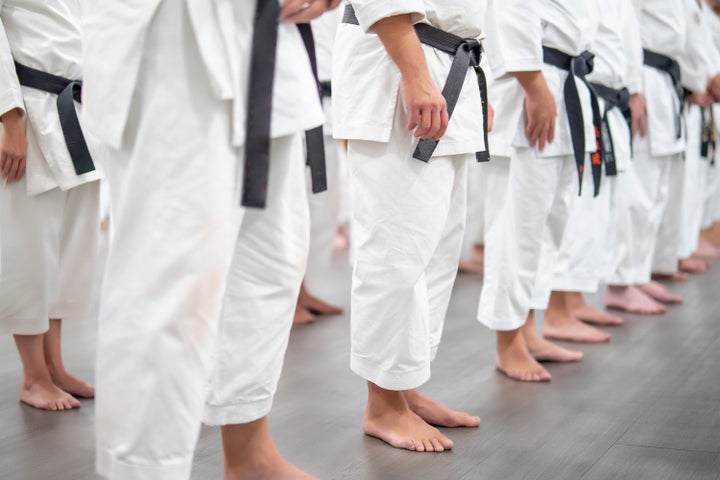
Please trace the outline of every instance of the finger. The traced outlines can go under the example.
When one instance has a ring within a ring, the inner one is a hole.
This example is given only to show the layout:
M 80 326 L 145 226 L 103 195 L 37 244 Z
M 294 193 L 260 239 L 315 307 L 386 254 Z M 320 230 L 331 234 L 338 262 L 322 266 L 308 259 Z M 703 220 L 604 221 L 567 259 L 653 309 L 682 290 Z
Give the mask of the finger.
M 25 157 L 22 157 L 19 162 L 19 165 L 15 180 L 20 180 L 23 176 L 25 172 L 26 168 L 26 163 L 27 161 Z
M 446 132 L 449 124 L 449 116 L 447 111 L 444 107 L 439 113 L 440 114 L 441 124 L 441 129 L 437 136 L 438 139 L 443 136 Z
M 309 3 L 305 0 L 285 0 L 281 8 L 281 20 L 285 21 L 285 19 L 301 10 L 304 4 Z
M 547 141 L 549 133 L 549 125 L 545 124 L 541 130 L 539 135 L 538 138 L 538 147 L 539 151 L 543 151 L 544 150 L 547 143 Z
M 494 123 L 495 110 L 492 106 L 488 104 L 488 131 L 492 131 Z
M 2 152 L 1 154 L 0 152 L 0 174 L 2 178 L 7 179 L 8 174 L 10 165 L 9 164 L 9 160 L 6 153 Z
M 290 16 L 283 21 L 293 23 L 308 23 L 316 18 L 320 16 L 325 12 L 326 8 L 322 3 L 316 1 L 308 6 L 307 8 L 303 8 Z
M 430 130 L 432 123 L 432 112 L 426 107 L 421 110 L 419 126 L 415 131 L 415 136 L 422 138 L 428 138 L 428 133 Z
M 555 137 L 556 125 L 555 117 L 553 117 L 549 122 L 549 129 L 547 139 L 548 143 L 553 143 Z
M 8 176 L 8 183 L 12 183 L 16 179 L 19 168 L 19 166 L 20 160 L 16 158 L 12 160 L 11 164 L 11 168 L 9 169 Z
M 407 130 L 410 131 L 414 130 L 418 126 L 420 122 L 420 109 L 416 107 L 410 107 L 409 112 L 409 118 L 407 126 Z
M 528 125 L 526 134 L 528 138 L 531 147 L 535 147 L 537 143 L 538 138 L 541 132 L 541 128 L 537 124 L 533 123 Z
M 647 121 L 646 117 L 640 120 L 640 133 L 642 137 L 645 137 L 647 134 Z
M 433 109 L 431 113 L 431 127 L 428 133 L 428 138 L 433 138 L 438 141 L 442 135 L 442 128 L 441 112 L 437 109 Z

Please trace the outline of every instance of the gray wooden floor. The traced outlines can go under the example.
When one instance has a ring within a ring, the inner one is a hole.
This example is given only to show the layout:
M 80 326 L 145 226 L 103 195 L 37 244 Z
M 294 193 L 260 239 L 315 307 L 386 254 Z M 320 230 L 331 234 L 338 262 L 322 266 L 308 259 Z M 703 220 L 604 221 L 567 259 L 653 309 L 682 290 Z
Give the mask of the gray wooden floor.
M 278 446 L 289 459 L 323 479 L 356 479 L 609 480 L 720 480 L 720 264 L 708 274 L 674 287 L 687 298 L 684 306 L 671 308 L 667 315 L 652 318 L 629 316 L 626 326 L 611 329 L 614 336 L 610 345 L 580 347 L 587 356 L 581 364 L 549 366 L 555 380 L 547 385 L 523 385 L 504 378 L 493 370 L 494 343 L 492 334 L 474 320 L 481 279 L 470 276 L 459 276 L 448 316 L 444 340 L 425 392 L 452 406 L 482 415 L 481 429 L 446 431 L 457 446 L 451 453 L 421 454 L 394 450 L 374 439 L 364 437 L 359 427 L 365 395 L 363 382 L 348 370 L 348 316 L 330 318 L 294 330 L 271 423 Z M 93 401 L 84 401 L 82 409 L 67 413 L 41 413 L 18 403 L 19 363 L 10 338 L 2 337 L 0 347 L 0 480 L 72 480 L 95 479 L 93 464 Z M 94 371 L 95 318 L 88 320 L 66 322 L 65 350 L 68 367 L 89 379 Z M 218 429 L 204 429 L 197 450 L 193 480 L 221 479 L 222 457 Z M 341 257 L 328 295 L 347 306 L 349 275 Z

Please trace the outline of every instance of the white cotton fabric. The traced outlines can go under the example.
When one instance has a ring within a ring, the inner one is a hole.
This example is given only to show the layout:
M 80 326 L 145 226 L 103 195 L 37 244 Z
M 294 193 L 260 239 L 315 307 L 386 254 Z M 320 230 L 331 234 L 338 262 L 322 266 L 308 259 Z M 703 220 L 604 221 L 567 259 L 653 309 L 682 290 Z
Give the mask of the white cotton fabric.
M 100 231 L 99 206 L 99 182 L 92 182 L 64 192 L 58 188 L 35 196 L 27 195 L 27 180 L 24 176 L 20 181 L 10 184 L 3 183 L 0 187 L 0 302 L 0 334 L 37 335 L 47 332 L 50 319 L 82 319 L 88 315 L 94 288 Z
M 466 218 L 467 198 L 467 166 L 475 158 L 472 153 L 443 157 L 434 156 L 427 164 L 412 158 L 413 136 L 404 127 L 406 119 L 398 112 L 390 141 L 386 143 L 355 140 L 349 142 L 348 158 L 350 163 L 353 195 L 353 239 L 357 244 L 357 253 L 353 269 L 351 317 L 351 368 L 355 373 L 385 389 L 402 390 L 417 388 L 430 378 L 430 366 L 440 344 L 445 316 L 457 270 Z
M 688 137 L 684 163 L 683 186 L 680 221 L 681 221 L 678 257 L 682 259 L 688 258 L 697 250 L 702 224 L 705 195 L 705 184 L 707 172 L 705 166 L 710 160 L 701 157 L 701 143 L 702 117 L 703 113 L 700 106 L 687 104 L 685 112 L 685 119 Z
M 28 195 L 36 195 L 57 188 L 64 190 L 101 178 L 100 169 L 78 176 L 75 171 L 61 128 L 56 105 L 57 96 L 43 91 L 20 86 L 14 67 L 15 61 L 29 67 L 72 80 L 82 80 L 83 74 L 80 61 L 81 53 L 80 8 L 78 0 L 2 0 L 0 4 L 0 115 L 16 107 L 26 112 L 28 143 L 27 179 L 26 186 Z M 92 153 L 99 154 L 95 140 L 88 132 L 85 139 Z
M 299 132 L 321 114 L 315 89 L 299 90 L 305 83 L 294 78 L 310 76 L 307 61 L 286 62 L 277 87 L 314 101 L 295 128 L 298 133 L 272 139 L 267 211 L 252 211 L 239 207 L 244 151 L 234 145 L 235 100 L 220 98 L 196 40 L 189 6 L 182 0 L 164 0 L 149 19 L 123 16 L 130 12 L 142 14 L 145 8 L 131 2 L 100 2 L 96 5 L 106 16 L 97 17 L 86 43 L 93 46 L 122 31 L 129 34 L 112 53 L 120 53 L 136 29 L 143 29 L 143 49 L 137 53 L 139 66 L 125 126 L 115 117 L 106 133 L 125 131 L 107 166 L 112 203 L 112 226 L 98 336 L 96 419 L 97 471 L 111 480 L 189 480 L 195 446 L 203 416 L 208 423 L 243 422 L 265 415 L 272 401 L 306 258 L 307 238 L 307 206 L 303 179 L 304 159 Z M 87 53 L 88 63 L 99 70 L 87 69 L 86 81 L 94 93 L 86 102 L 92 118 L 108 108 L 102 102 L 118 80 L 99 86 L 113 68 L 122 69 L 107 53 L 99 63 L 92 47 Z M 243 9 L 232 11 L 234 25 L 242 25 Z M 298 42 L 282 35 L 279 48 Z
M 403 13 L 412 13 L 416 22 L 423 22 L 465 38 L 481 37 L 486 1 L 448 0 L 388 2 L 384 0 L 351 0 L 361 26 L 340 24 L 333 59 L 333 129 L 335 138 L 386 142 L 390 141 L 396 110 L 407 111 L 406 105 L 396 101 L 400 97 L 400 73 L 375 33 L 366 31 L 380 18 Z M 446 156 L 486 150 L 482 136 L 483 120 L 480 94 L 475 71 L 469 68 L 459 99 L 451 118 L 446 132 L 434 153 L 435 156 Z M 444 85 L 452 62 L 451 56 L 424 45 L 423 46 L 430 75 L 441 90 Z
M 542 266 L 553 271 L 555 255 L 564 234 L 567 221 L 569 198 L 578 193 L 577 177 L 574 157 L 540 157 L 535 150 L 518 148 L 507 166 L 507 189 L 504 195 L 497 191 L 492 197 L 496 199 L 505 198 L 501 208 L 493 213 L 495 224 L 486 224 L 486 239 L 484 283 L 479 303 L 478 320 L 492 330 L 515 330 L 523 325 L 531 308 L 545 308 L 547 305 L 532 304 L 532 300 L 549 295 L 535 291 Z M 491 176 L 488 183 L 494 189 L 502 187 L 493 185 L 494 180 Z M 548 280 L 543 286 L 548 292 L 552 285 Z M 544 251 L 543 247 L 546 243 L 554 248 Z M 496 171 L 497 176 L 504 177 L 505 173 Z M 502 159 L 494 161 L 501 165 Z

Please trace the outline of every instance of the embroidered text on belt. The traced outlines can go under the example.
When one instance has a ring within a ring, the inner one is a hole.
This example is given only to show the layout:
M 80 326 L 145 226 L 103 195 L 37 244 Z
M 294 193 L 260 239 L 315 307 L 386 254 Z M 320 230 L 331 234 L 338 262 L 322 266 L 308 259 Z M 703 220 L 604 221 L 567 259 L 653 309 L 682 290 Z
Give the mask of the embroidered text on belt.
M 602 120 L 596 93 L 585 77 L 592 72 L 594 55 L 587 51 L 578 56 L 574 57 L 556 49 L 543 46 L 543 59 L 545 63 L 569 72 L 564 85 L 564 97 L 569 124 L 573 149 L 580 186 L 580 194 L 582 190 L 582 181 L 584 173 L 585 147 L 585 126 L 581 103 L 575 79 L 581 80 L 587 87 L 590 92 L 592 108 L 594 129 L 596 140 L 596 152 L 590 155 L 595 197 L 599 193 L 602 171 L 602 159 L 601 128 Z
M 74 101 L 81 102 L 82 80 L 71 80 L 28 67 L 16 62 L 15 66 L 19 82 L 23 86 L 43 91 L 57 95 L 57 109 L 62 131 L 76 174 L 80 175 L 94 171 L 95 167 L 84 137 L 76 111 Z
M 650 67 L 661 71 L 667 74 L 670 78 L 672 82 L 678 98 L 678 108 L 675 115 L 676 138 L 679 139 L 682 137 L 682 121 L 684 110 L 684 99 L 685 95 L 681 80 L 679 63 L 671 58 L 661 54 L 645 49 L 643 50 L 644 58 L 644 64 Z
M 249 83 L 243 184 L 241 205 L 246 207 L 265 208 L 269 175 L 271 121 L 273 92 L 280 11 L 278 0 L 257 0 L 256 13 L 254 19 Z M 313 180 L 313 192 L 326 190 L 324 167 L 325 161 L 321 126 L 306 133 L 308 158 Z M 299 27 L 312 62 L 314 62 L 314 46 L 312 53 L 309 48 L 307 33 L 303 27 Z
M 487 83 L 485 75 L 479 65 L 483 51 L 482 46 L 477 39 L 465 39 L 426 24 L 415 24 L 414 28 L 421 43 L 442 51 L 454 57 L 442 94 L 446 101 L 448 113 L 448 117 L 451 117 L 458 100 L 465 81 L 467 69 L 473 67 L 476 73 L 482 101 L 483 129 L 485 151 L 476 153 L 476 157 L 479 162 L 485 162 L 489 160 L 488 132 L 488 112 Z M 438 145 L 438 140 L 430 139 L 421 139 L 418 144 L 412 157 L 427 163 Z M 352 5 L 346 5 L 342 22 L 348 24 L 359 25 Z
M 591 83 L 591 85 L 599 97 L 605 99 L 605 108 L 602 115 L 602 121 L 601 136 L 603 143 L 603 153 L 606 175 L 611 176 L 617 175 L 616 160 L 614 154 L 614 143 L 608 121 L 608 112 L 617 107 L 623 115 L 627 123 L 629 129 L 631 132 L 632 118 L 629 104 L 630 94 L 627 88 L 619 89 L 613 89 L 597 83 Z M 632 143 L 632 133 L 630 136 Z

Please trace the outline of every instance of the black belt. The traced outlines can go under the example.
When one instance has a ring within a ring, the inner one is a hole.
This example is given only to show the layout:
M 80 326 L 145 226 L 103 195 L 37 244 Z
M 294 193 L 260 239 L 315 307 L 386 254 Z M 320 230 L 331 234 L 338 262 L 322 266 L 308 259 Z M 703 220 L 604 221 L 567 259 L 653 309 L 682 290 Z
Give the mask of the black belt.
M 585 149 L 586 144 L 584 118 L 578 90 L 574 78 L 580 79 L 587 87 L 590 92 L 597 151 L 591 155 L 591 164 L 594 188 L 594 196 L 598 195 L 601 181 L 603 158 L 603 147 L 601 138 L 602 122 L 597 95 L 593 88 L 585 77 L 592 72 L 594 65 L 593 61 L 594 55 L 587 51 L 578 56 L 574 57 L 556 49 L 543 46 L 543 62 L 569 72 L 564 85 L 564 97 L 580 186 L 580 194 L 582 190 L 582 182 L 584 171 Z
M 701 158 L 709 159 L 711 166 L 715 164 L 716 143 L 714 115 L 711 107 L 706 109 L 701 109 Z
M 82 80 L 71 80 L 28 67 L 16 62 L 15 66 L 18 79 L 22 86 L 43 91 L 57 95 L 57 108 L 61 127 L 66 144 L 77 175 L 81 175 L 95 170 L 95 166 L 85 140 L 75 108 L 74 101 L 81 102 Z
M 479 162 L 489 161 L 488 131 L 488 112 L 487 83 L 485 75 L 479 65 L 483 51 L 482 46 L 477 39 L 465 39 L 426 24 L 415 24 L 414 28 L 421 43 L 442 51 L 454 57 L 442 94 L 446 101 L 449 116 L 450 118 L 456 105 L 465 80 L 467 69 L 471 67 L 475 69 L 481 95 L 483 115 L 483 132 L 486 151 L 476 153 L 476 157 Z M 439 142 L 433 139 L 421 139 L 412 157 L 428 163 Z M 352 5 L 346 5 L 342 22 L 348 24 L 359 25 Z
M 331 98 L 332 96 L 332 89 L 331 82 L 329 81 L 322 81 L 320 82 L 319 82 L 321 97 L 326 98 Z
M 650 67 L 661 71 L 670 76 L 679 101 L 679 106 L 675 116 L 676 136 L 677 139 L 682 138 L 682 125 L 684 109 L 684 99 L 685 95 L 681 80 L 679 63 L 671 58 L 661 54 L 645 49 L 644 50 L 644 64 Z
M 614 143 L 607 119 L 608 112 L 614 108 L 618 108 L 624 117 L 631 132 L 632 126 L 632 117 L 629 104 L 630 94 L 627 88 L 619 89 L 613 89 L 597 83 L 590 83 L 597 94 L 597 95 L 605 100 L 605 108 L 602 117 L 602 125 L 601 134 L 603 141 L 603 154 L 606 172 L 606 175 L 611 176 L 617 175 L 617 171 L 616 162 L 614 154 Z M 629 135 L 632 143 L 632 134 Z
M 313 193 L 319 193 L 327 190 L 326 159 L 325 157 L 323 128 L 322 125 L 313 129 L 306 131 L 306 152 L 307 156 L 306 163 L 310 168 Z M 310 24 L 297 24 L 299 30 L 309 56 L 311 66 L 318 90 L 319 101 L 322 102 L 322 88 L 318 79 L 317 59 L 314 38 Z
M 265 208 L 269 175 L 271 121 L 274 78 L 280 10 L 278 0 L 257 0 L 256 14 L 254 19 L 249 81 L 243 187 L 241 205 L 246 207 Z M 314 193 L 326 189 L 324 170 L 325 165 L 322 129 L 318 128 L 306 132 L 308 160 L 312 172 Z M 309 47 L 305 27 L 299 26 L 304 43 Z M 312 65 L 315 63 L 314 53 L 308 48 Z

